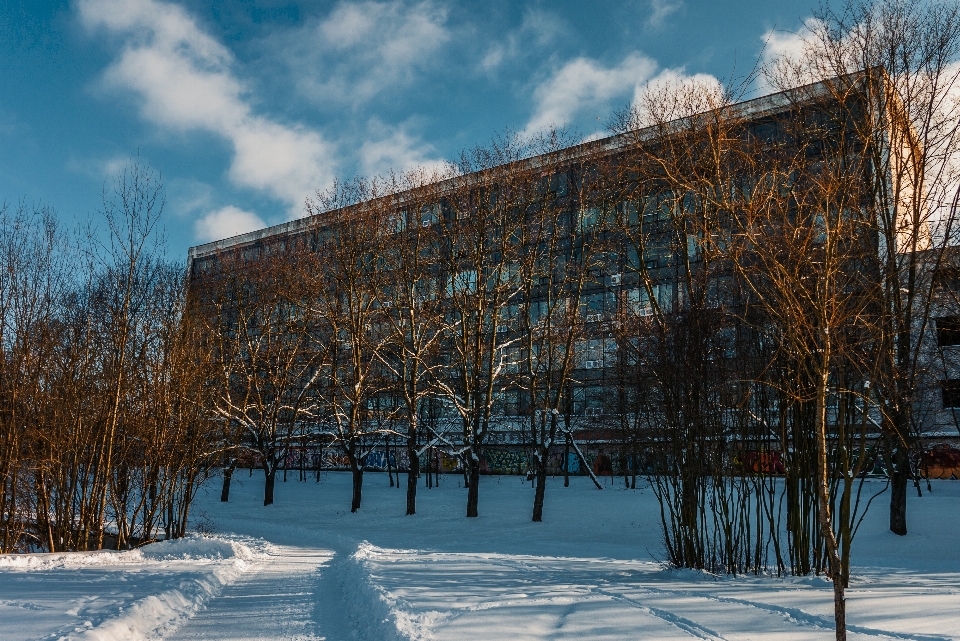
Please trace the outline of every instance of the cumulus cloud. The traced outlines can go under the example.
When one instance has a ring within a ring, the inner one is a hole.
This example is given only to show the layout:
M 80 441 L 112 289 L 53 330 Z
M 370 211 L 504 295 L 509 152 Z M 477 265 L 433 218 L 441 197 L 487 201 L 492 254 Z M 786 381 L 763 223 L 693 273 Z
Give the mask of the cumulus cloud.
M 792 32 L 773 29 L 767 31 L 760 37 L 765 43 L 763 55 L 764 62 L 772 62 L 781 58 L 787 58 L 793 60 L 799 60 L 802 56 L 807 45 L 806 43 L 814 32 L 823 27 L 822 23 L 814 18 L 807 18 L 798 31 Z
M 758 88 L 762 93 L 777 90 L 769 76 L 774 73 L 779 62 L 796 63 L 800 62 L 811 43 L 811 39 L 816 31 L 824 27 L 822 22 L 814 18 L 807 18 L 797 31 L 787 31 L 772 29 L 765 32 L 761 37 L 764 43 L 762 61 L 765 67 L 765 72 L 758 78 Z M 817 79 L 807 70 L 799 80 L 801 82 L 813 82 Z
M 682 89 L 697 86 L 712 94 L 723 90 L 720 81 L 710 74 L 688 74 L 682 69 L 659 69 L 655 61 L 637 52 L 631 52 L 617 65 L 605 66 L 594 60 L 581 57 L 568 62 L 534 90 L 535 110 L 524 132 L 529 134 L 550 126 L 564 126 L 588 109 L 594 110 L 597 117 L 606 118 L 618 99 L 624 104 L 630 101 L 635 110 L 642 111 L 649 96 L 668 88 Z M 587 136 L 588 141 L 608 134 L 598 132 Z
M 227 238 L 266 227 L 265 222 L 255 214 L 232 206 L 227 206 L 211 212 L 199 219 L 195 223 L 195 235 L 198 241 L 203 242 Z
M 436 63 L 438 51 L 451 40 L 446 7 L 431 0 L 426 0 L 412 5 L 400 0 L 391 1 L 341 2 L 324 18 L 314 19 L 302 28 L 292 31 L 285 40 L 283 55 L 296 75 L 298 89 L 309 99 L 322 104 L 360 104 L 396 86 L 408 85 L 417 72 Z
M 727 98 L 722 83 L 713 75 L 700 73 L 690 75 L 681 69 L 664 69 L 648 82 L 634 90 L 632 106 L 633 119 L 632 126 L 643 127 L 657 123 L 686 117 L 696 113 L 703 113 L 723 103 Z
M 598 115 L 606 116 L 612 100 L 629 94 L 649 80 L 658 68 L 654 60 L 633 51 L 617 65 L 608 68 L 590 58 L 580 57 L 566 63 L 534 91 L 535 108 L 534 113 L 526 127 L 526 132 L 530 133 L 553 125 L 562 126 L 587 109 L 596 109 Z
M 228 141 L 234 147 L 229 177 L 237 185 L 263 191 L 288 204 L 293 215 L 298 214 L 305 197 L 331 180 L 334 167 L 334 148 L 318 132 L 277 122 L 253 111 L 244 85 L 232 70 L 235 65 L 231 52 L 202 29 L 195 20 L 180 6 L 156 0 L 81 0 L 78 6 L 80 18 L 90 32 L 104 31 L 122 42 L 120 53 L 104 75 L 106 85 L 134 92 L 139 98 L 142 117 L 158 125 L 180 132 L 201 131 L 213 133 Z M 251 222 L 251 213 L 245 219 L 236 215 L 237 210 L 225 219 Z

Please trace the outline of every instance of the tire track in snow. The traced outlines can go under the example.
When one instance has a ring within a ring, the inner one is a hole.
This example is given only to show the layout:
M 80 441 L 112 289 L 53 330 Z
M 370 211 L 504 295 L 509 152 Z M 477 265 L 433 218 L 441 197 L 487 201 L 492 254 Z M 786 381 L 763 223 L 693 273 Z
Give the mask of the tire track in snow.
M 779 615 L 785 620 L 800 626 L 810 627 L 832 633 L 835 628 L 833 619 L 794 608 L 763 603 L 688 590 L 662 588 L 642 580 L 631 581 L 631 585 L 666 596 L 679 596 L 714 602 L 736 604 Z M 848 619 L 846 631 L 867 636 L 898 641 L 951 641 L 955 637 L 940 635 L 918 634 L 908 634 L 853 624 Z M 484 561 L 499 567 L 510 568 L 523 573 L 550 573 L 556 570 L 544 567 L 545 563 L 533 563 L 526 559 L 511 559 L 507 562 L 485 557 Z M 724 638 L 716 632 L 687 619 L 661 609 L 637 601 L 637 606 L 648 610 L 655 615 L 663 614 L 669 617 L 677 617 L 681 623 L 691 624 L 707 634 L 712 634 L 719 638 Z M 602 589 L 599 584 L 618 585 L 615 581 L 603 580 L 593 589 L 596 593 L 611 596 L 618 594 Z M 620 595 L 625 601 L 631 601 L 630 597 Z M 715 638 L 709 636 L 701 638 L 710 639 Z M 673 622 L 668 618 L 664 618 L 669 622 Z
M 617 592 L 616 587 L 634 587 L 660 597 L 676 597 L 704 602 L 735 605 L 774 615 L 781 620 L 807 632 L 822 631 L 829 634 L 835 629 L 832 617 L 813 614 L 802 609 L 775 605 L 692 590 L 663 588 L 656 585 L 658 581 L 643 580 L 644 571 L 632 580 L 624 581 L 609 580 L 595 575 L 588 569 L 580 579 L 594 579 L 580 582 L 575 581 L 567 588 L 580 588 L 589 593 L 622 603 L 659 619 L 697 638 L 707 641 L 726 641 L 726 637 L 717 630 L 692 619 Z M 551 566 L 570 559 L 503 556 L 499 554 L 430 553 L 417 550 L 371 549 L 367 556 L 376 565 L 378 558 L 421 556 L 437 561 L 472 562 L 498 568 L 525 577 L 520 583 L 543 587 L 551 583 L 533 577 L 556 574 L 559 569 Z M 489 601 L 455 609 L 436 621 L 450 622 L 472 612 L 524 604 L 567 604 L 555 625 L 562 627 L 563 621 L 581 605 L 588 603 L 589 598 L 552 597 L 543 596 L 523 598 L 495 598 Z M 948 641 L 953 637 L 916 633 L 910 634 L 853 624 L 848 621 L 848 632 L 874 638 L 901 641 Z M 588 564 L 603 563 L 601 559 L 578 559 Z M 564 573 L 563 584 L 571 581 L 569 571 Z M 404 603 L 411 612 L 413 607 Z
M 792 608 L 732 597 L 727 597 L 714 594 L 705 594 L 694 591 L 678 589 L 667 589 L 640 583 L 635 585 L 648 591 L 668 596 L 679 596 L 713 602 L 735 604 L 776 614 L 791 622 L 824 630 L 832 633 L 836 629 L 832 617 L 827 617 L 807 612 L 799 608 Z M 853 624 L 847 619 L 847 631 L 868 636 L 899 641 L 952 641 L 953 637 L 938 635 L 906 634 Z

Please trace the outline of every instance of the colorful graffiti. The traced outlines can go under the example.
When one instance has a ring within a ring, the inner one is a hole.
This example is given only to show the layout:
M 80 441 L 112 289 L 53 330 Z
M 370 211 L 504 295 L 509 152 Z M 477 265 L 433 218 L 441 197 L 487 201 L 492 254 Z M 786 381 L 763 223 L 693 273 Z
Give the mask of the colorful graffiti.
M 930 450 L 923 453 L 920 459 L 920 472 L 923 477 L 929 479 L 960 479 L 960 450 L 945 443 L 941 443 L 933 446 Z
M 433 449 L 424 453 L 420 458 L 420 466 L 422 471 L 427 471 L 445 473 L 453 473 L 461 471 L 462 467 L 459 457 L 440 449 Z
M 490 450 L 485 453 L 486 473 L 491 474 L 525 474 L 528 468 L 528 459 L 526 453 L 514 450 Z
M 618 448 L 582 448 L 583 459 L 573 450 L 567 451 L 561 444 L 551 449 L 547 458 L 547 474 L 562 475 L 565 469 L 572 475 L 584 475 L 589 469 L 599 476 L 617 476 L 627 473 L 650 474 L 670 469 L 670 456 L 657 455 L 651 450 L 643 451 L 634 457 L 621 455 Z M 310 444 L 290 448 L 284 461 L 287 470 L 350 470 L 349 460 L 341 448 L 335 446 Z M 481 473 L 501 475 L 527 474 L 531 464 L 528 451 L 513 447 L 492 447 L 485 450 L 480 462 Z M 390 446 L 388 468 L 387 449 L 378 448 L 368 453 L 364 462 L 364 470 L 408 472 L 409 462 L 406 448 Z M 463 471 L 462 460 L 448 449 L 434 448 L 425 451 L 420 457 L 421 472 L 438 472 L 444 474 L 457 474 Z M 734 460 L 735 469 L 741 470 L 757 468 L 776 473 L 780 453 L 740 452 Z M 246 453 L 236 457 L 236 467 L 258 469 L 259 461 L 255 455 Z M 743 469 L 744 461 L 751 467 Z
M 782 453 L 778 451 L 743 451 L 737 453 L 733 461 L 734 468 L 742 472 L 748 472 L 763 474 L 785 474 L 785 467 L 783 462 Z

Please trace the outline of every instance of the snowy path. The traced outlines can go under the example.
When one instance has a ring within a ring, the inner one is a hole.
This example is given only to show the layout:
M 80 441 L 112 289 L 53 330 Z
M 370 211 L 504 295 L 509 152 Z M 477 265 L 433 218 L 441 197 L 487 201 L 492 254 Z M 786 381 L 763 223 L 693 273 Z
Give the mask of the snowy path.
M 311 641 L 325 638 L 319 635 L 315 623 L 322 569 L 327 566 L 335 554 L 330 550 L 272 545 L 265 558 L 239 580 L 228 586 L 202 610 L 173 633 L 163 637 L 168 641 L 217 640 L 282 640 Z

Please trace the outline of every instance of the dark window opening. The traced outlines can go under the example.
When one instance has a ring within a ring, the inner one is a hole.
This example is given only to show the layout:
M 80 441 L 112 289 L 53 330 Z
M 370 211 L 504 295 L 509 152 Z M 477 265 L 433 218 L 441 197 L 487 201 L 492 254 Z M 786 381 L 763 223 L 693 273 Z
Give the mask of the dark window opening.
M 944 290 L 954 292 L 960 290 L 960 269 L 953 267 L 941 267 L 934 272 L 933 277 L 933 281 L 934 289 L 939 290 Z
M 960 408 L 960 379 L 950 379 L 942 381 L 942 391 L 943 407 L 944 409 L 953 408 Z
M 937 339 L 937 343 L 939 347 L 955 346 L 960 345 L 960 317 L 952 316 L 954 317 L 945 317 L 936 319 Z

